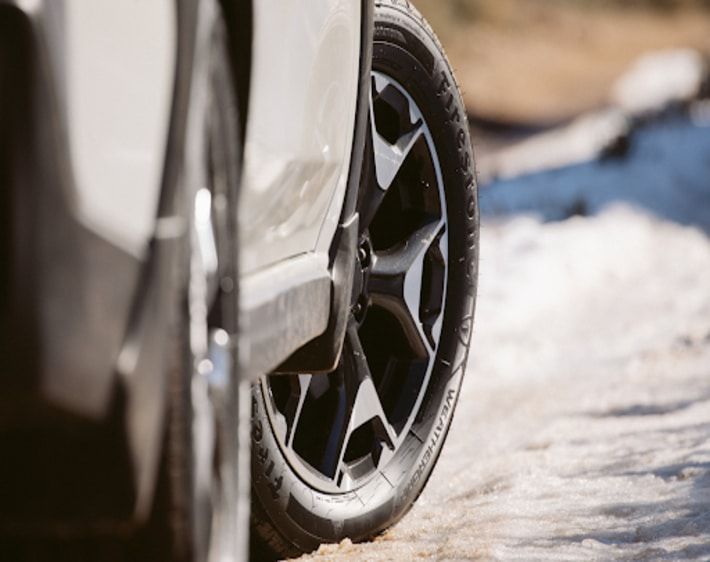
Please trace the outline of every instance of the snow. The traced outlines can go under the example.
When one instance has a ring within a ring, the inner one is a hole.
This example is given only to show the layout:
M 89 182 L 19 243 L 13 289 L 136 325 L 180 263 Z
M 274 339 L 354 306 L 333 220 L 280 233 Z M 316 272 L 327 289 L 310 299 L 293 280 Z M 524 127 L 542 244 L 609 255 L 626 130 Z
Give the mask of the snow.
M 595 161 L 501 182 L 486 189 L 482 199 L 482 211 L 487 215 L 508 215 L 516 213 L 531 213 L 547 221 L 563 219 L 574 213 L 587 214 L 596 213 L 615 203 L 621 203 L 650 212 L 661 218 L 684 224 L 695 224 L 707 232 L 710 228 L 710 206 L 707 201 L 710 188 L 710 164 L 708 153 L 710 130 L 706 123 L 690 124 L 684 117 L 676 116 L 645 126 L 633 132 L 629 153 L 624 157 Z
M 626 158 L 591 162 L 492 184 L 481 190 L 483 219 L 479 302 L 469 366 L 451 432 L 438 465 L 421 499 L 401 522 L 372 543 L 325 546 L 307 559 L 348 560 L 409 560 L 420 558 L 455 560 L 649 560 L 710 559 L 710 233 L 710 127 L 678 117 L 650 124 L 635 132 Z
M 578 117 L 567 124 L 536 135 L 490 155 L 485 155 L 484 159 L 478 161 L 479 178 L 486 183 L 495 179 L 509 179 L 536 171 L 556 168 L 574 163 L 581 163 L 594 159 L 600 153 L 624 139 L 630 132 L 630 119 L 623 111 L 613 108 L 608 108 Z
M 634 64 L 612 87 L 611 100 L 614 105 L 633 115 L 643 115 L 673 103 L 690 101 L 698 95 L 707 72 L 705 61 L 700 53 L 692 49 L 672 49 L 647 54 L 639 58 Z

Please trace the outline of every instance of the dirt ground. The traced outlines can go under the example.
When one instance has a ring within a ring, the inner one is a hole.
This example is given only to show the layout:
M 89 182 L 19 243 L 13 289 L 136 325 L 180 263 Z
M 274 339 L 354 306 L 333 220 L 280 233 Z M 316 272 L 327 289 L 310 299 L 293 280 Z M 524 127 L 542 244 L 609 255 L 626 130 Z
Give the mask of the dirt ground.
M 558 121 L 606 104 L 610 85 L 640 54 L 653 50 L 688 47 L 710 54 L 710 4 L 697 1 L 667 0 L 615 0 L 418 0 L 414 2 L 429 20 L 440 37 L 456 73 L 469 111 L 476 116 L 506 122 L 542 123 Z
M 563 168 L 484 186 L 481 191 L 483 219 L 479 302 L 472 351 L 460 401 L 443 454 L 421 499 L 402 521 L 373 543 L 325 546 L 306 560 L 647 560 L 710 559 L 710 167 L 710 122 L 692 122 L 686 117 L 670 117 L 637 130 L 627 156 Z

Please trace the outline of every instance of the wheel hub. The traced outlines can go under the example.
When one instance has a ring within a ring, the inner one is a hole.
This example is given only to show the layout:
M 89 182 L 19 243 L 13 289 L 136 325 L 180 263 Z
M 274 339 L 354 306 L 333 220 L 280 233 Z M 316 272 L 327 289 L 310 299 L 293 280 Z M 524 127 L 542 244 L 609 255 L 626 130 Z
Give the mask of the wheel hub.
M 370 272 L 372 261 L 372 246 L 369 237 L 366 233 L 362 238 L 357 252 L 356 265 L 354 269 L 353 287 L 351 301 L 351 307 L 352 313 L 357 322 L 361 325 L 365 318 L 366 313 L 369 306 L 369 298 L 368 291 Z

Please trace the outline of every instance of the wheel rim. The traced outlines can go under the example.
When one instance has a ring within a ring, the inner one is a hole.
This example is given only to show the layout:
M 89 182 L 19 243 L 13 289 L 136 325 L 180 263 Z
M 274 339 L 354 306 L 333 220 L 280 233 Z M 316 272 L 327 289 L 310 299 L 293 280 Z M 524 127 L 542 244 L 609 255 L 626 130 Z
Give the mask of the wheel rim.
M 224 328 L 233 323 L 233 316 L 228 313 L 226 303 L 229 299 L 218 286 L 219 282 L 230 278 L 220 271 L 224 251 L 218 251 L 218 234 L 220 227 L 215 211 L 215 201 L 224 197 L 223 186 L 215 185 L 212 169 L 217 157 L 210 137 L 207 148 L 209 176 L 208 186 L 197 191 L 194 202 L 189 300 L 190 314 L 190 344 L 193 363 L 193 371 L 190 390 L 193 416 L 192 422 L 195 544 L 195 559 L 209 561 L 232 560 L 237 550 L 232 535 L 237 526 L 236 466 L 238 462 L 238 452 L 234 446 L 237 441 L 238 424 L 235 415 L 237 390 L 233 370 L 233 340 Z M 208 135 L 213 135 L 212 127 L 208 126 Z
M 238 380 L 235 371 L 235 344 L 233 336 L 236 324 L 236 306 L 234 288 L 235 276 L 227 217 L 229 202 L 228 190 L 233 189 L 225 174 L 225 152 L 213 121 L 208 123 L 207 164 L 208 186 L 197 191 L 194 203 L 189 299 L 190 315 L 190 344 L 193 363 L 191 386 L 193 459 L 192 463 L 194 488 L 195 559 L 216 562 L 240 559 L 244 549 L 244 535 L 247 531 L 249 454 L 247 449 L 250 405 L 250 390 L 247 382 Z
M 373 71 L 370 92 L 370 137 L 366 148 L 371 165 L 365 167 L 358 205 L 361 233 L 352 302 L 342 356 L 338 367 L 329 374 L 272 375 L 261 379 L 267 414 L 281 450 L 294 471 L 313 488 L 329 493 L 343 493 L 363 486 L 395 458 L 409 437 L 419 439 L 413 429 L 432 376 L 443 322 L 448 272 L 448 229 L 443 177 L 433 137 L 417 103 L 401 84 L 385 73 Z

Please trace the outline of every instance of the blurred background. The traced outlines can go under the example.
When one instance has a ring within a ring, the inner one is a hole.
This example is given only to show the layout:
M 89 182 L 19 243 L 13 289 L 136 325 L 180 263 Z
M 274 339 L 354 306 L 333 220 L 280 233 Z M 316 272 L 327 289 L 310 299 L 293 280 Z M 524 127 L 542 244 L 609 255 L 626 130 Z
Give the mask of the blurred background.
M 418 0 L 415 4 L 429 21 L 441 40 L 457 75 L 466 105 L 473 116 L 509 122 L 536 124 L 553 123 L 608 104 L 610 88 L 638 57 L 648 52 L 676 48 L 692 48 L 706 54 L 710 52 L 710 1 L 704 0 Z
M 499 164 L 490 160 L 489 155 L 534 133 L 568 124 L 578 117 L 626 105 L 647 107 L 620 107 L 626 111 L 611 124 L 608 110 L 605 119 L 595 119 L 596 129 L 587 132 L 589 148 L 581 151 L 584 159 L 617 139 L 623 128 L 620 118 L 661 111 L 679 102 L 684 103 L 707 95 L 707 63 L 710 52 L 710 2 L 706 0 L 419 0 L 416 4 L 438 34 L 457 76 L 472 125 L 480 172 L 484 182 L 498 173 Z M 545 155 L 537 167 L 545 168 L 551 158 L 555 164 L 580 159 L 580 155 L 569 154 L 570 147 L 558 156 Z M 637 68 L 648 58 L 654 59 L 643 69 Z M 620 92 L 625 78 L 628 91 Z

